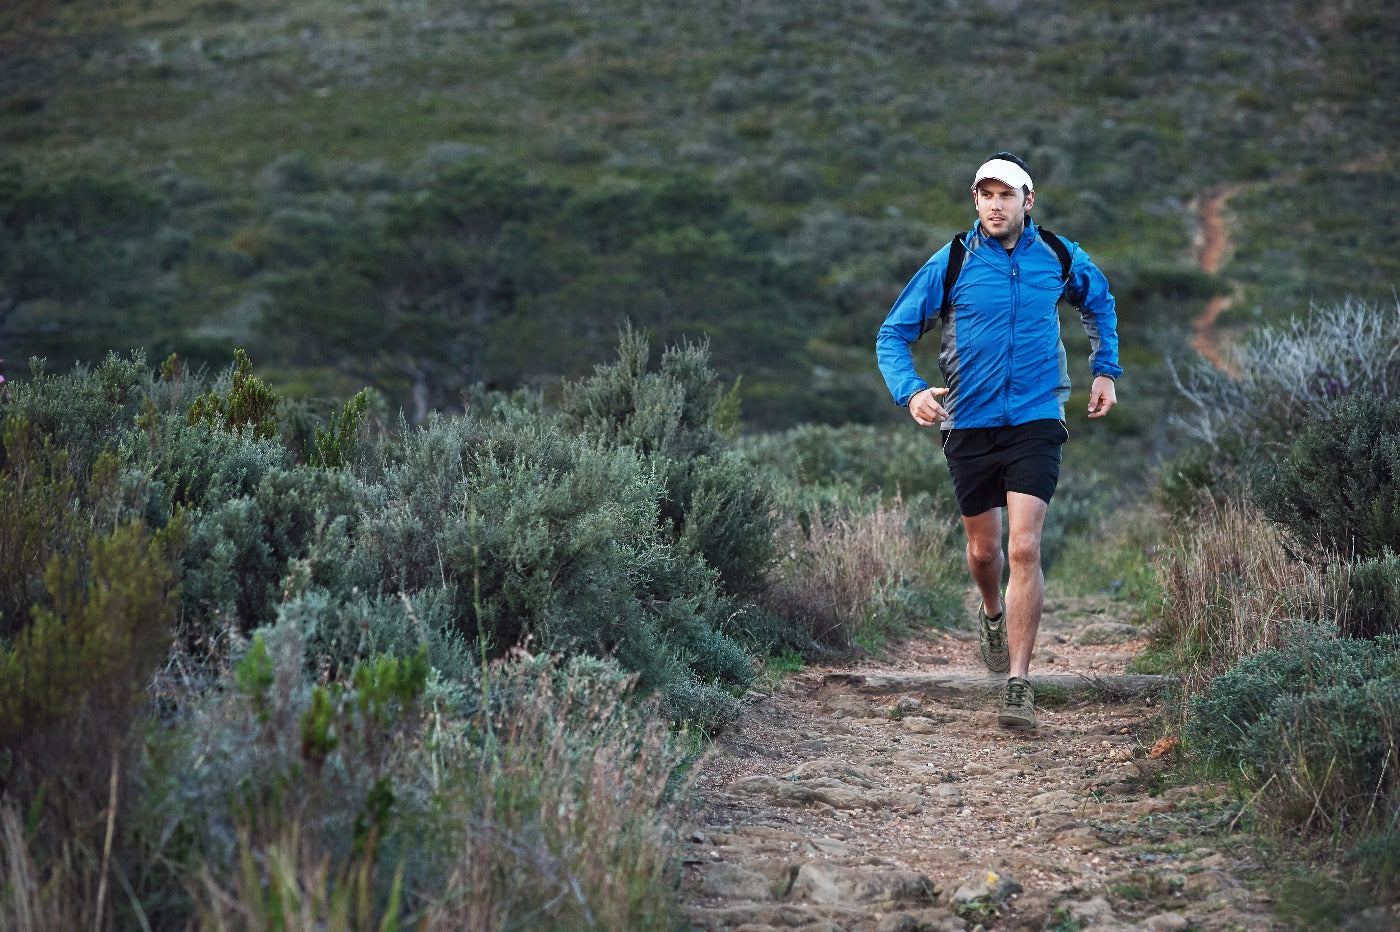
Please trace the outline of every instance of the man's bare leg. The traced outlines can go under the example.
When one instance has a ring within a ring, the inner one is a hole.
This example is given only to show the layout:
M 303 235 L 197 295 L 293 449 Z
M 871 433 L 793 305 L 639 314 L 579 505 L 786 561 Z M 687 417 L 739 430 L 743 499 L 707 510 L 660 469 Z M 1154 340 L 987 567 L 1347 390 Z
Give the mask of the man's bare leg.
M 994 508 L 975 516 L 963 518 L 967 538 L 966 557 L 973 580 L 981 596 L 984 610 L 988 616 L 994 618 L 1004 613 L 1005 607 L 1002 603 L 1002 578 L 1005 566 L 1005 559 L 1001 538 L 1002 526 L 1000 509 Z
M 1026 678 L 1043 610 L 1044 596 L 1044 579 L 1041 561 L 1041 537 L 1048 504 L 1038 497 L 1023 493 L 1007 492 L 1008 542 L 1010 572 L 1006 595 L 1006 625 L 1010 662 L 1010 677 Z

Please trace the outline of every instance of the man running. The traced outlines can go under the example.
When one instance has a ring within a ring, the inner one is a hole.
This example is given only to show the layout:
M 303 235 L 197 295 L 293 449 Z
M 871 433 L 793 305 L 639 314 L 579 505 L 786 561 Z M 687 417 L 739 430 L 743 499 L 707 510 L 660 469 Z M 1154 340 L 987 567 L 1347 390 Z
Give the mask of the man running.
M 1115 381 L 1122 373 L 1118 360 L 1115 301 L 1104 275 L 1076 243 L 1064 241 L 1033 224 L 1034 185 L 1025 162 L 1009 152 L 998 152 L 976 170 L 971 191 L 979 222 L 932 256 L 903 290 L 877 334 L 877 361 L 893 398 L 922 426 L 938 426 L 967 536 L 967 562 L 983 603 L 978 611 L 980 654 L 989 671 L 1008 674 L 998 719 L 1003 728 L 1034 728 L 1037 722 L 1028 668 L 1043 609 L 1044 579 L 1041 563 L 1041 535 L 1048 506 L 1058 481 L 1062 445 L 1068 438 L 1063 409 L 1071 390 L 1056 304 L 1063 296 L 1078 308 L 1091 344 L 1089 418 L 1101 418 L 1117 403 Z M 932 388 L 915 370 L 910 346 L 935 324 L 941 328 L 939 362 L 944 386 Z M 1008 524 L 1007 551 L 1002 548 L 1002 508 Z M 1001 586 L 1009 552 L 1010 571 L 1004 594 Z

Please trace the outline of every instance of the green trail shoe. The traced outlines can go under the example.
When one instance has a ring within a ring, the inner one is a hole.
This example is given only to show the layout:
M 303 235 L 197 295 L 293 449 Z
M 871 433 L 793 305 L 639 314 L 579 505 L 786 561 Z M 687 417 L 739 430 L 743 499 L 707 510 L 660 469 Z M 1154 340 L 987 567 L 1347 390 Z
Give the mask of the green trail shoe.
M 1005 625 L 1005 608 L 1003 602 L 1003 611 L 1001 616 L 994 620 L 988 618 L 985 611 L 985 605 L 979 607 L 979 643 L 981 658 L 988 670 L 994 673 L 1006 673 L 1009 668 L 1009 653 Z
M 1021 729 L 1033 729 L 1037 725 L 1034 704 L 1034 694 L 1030 683 L 1026 679 L 1011 677 L 1006 684 L 1001 708 L 998 718 L 999 725 L 1006 728 Z

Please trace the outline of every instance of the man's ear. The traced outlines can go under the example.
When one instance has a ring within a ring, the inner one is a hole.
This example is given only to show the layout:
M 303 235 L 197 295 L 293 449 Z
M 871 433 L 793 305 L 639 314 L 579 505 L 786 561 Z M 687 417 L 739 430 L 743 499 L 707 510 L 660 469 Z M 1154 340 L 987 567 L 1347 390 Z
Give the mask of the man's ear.
M 1033 207 L 1035 199 L 1035 194 L 1033 190 L 1026 195 L 1025 209 L 1029 210 Z

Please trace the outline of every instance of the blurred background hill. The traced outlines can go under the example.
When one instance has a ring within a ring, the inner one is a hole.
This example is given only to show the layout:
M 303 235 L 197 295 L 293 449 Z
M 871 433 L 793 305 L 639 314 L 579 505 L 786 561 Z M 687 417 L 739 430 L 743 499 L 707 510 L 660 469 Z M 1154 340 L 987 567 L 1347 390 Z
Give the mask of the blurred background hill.
M 1191 323 L 1214 295 L 1234 298 L 1220 324 L 1225 332 L 1305 313 L 1312 301 L 1390 298 L 1400 251 L 1400 222 L 1380 195 L 1396 188 L 1395 127 L 1400 124 L 1400 12 L 1385 2 L 1155 3 L 1150 10 L 1112 2 L 751 2 L 267 0 L 17 0 L 0 12 L 0 369 L 13 380 L 39 355 L 53 372 L 135 346 L 221 367 L 242 346 L 272 383 L 290 395 L 345 396 L 368 384 L 416 423 L 430 410 L 458 411 L 469 388 L 554 387 L 610 358 L 627 321 L 662 344 L 707 337 L 717 371 L 740 382 L 746 428 L 898 419 L 873 366 L 873 332 L 908 275 L 973 216 L 966 189 L 973 166 L 998 148 L 1021 152 L 1037 177 L 1039 221 L 1086 247 L 1115 283 L 1128 377 L 1106 443 L 1149 457 L 1160 440 L 1168 383 L 1162 361 L 1186 358 Z M 1199 271 L 1201 204 L 1222 193 L 1232 244 L 1216 277 Z M 1070 355 L 1082 360 L 1088 348 L 1066 315 Z

